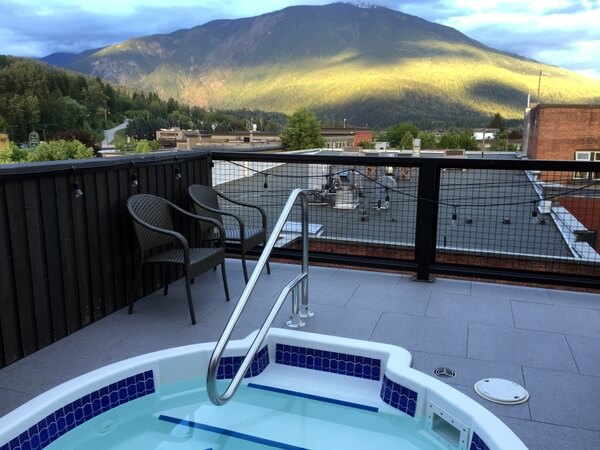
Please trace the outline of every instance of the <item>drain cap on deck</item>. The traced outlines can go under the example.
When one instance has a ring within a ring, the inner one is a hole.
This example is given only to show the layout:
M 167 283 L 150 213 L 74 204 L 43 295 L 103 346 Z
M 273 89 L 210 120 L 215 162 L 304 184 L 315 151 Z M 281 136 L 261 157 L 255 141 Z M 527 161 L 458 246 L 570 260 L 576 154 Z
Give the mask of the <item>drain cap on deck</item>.
M 525 403 L 529 397 L 529 393 L 523 387 L 516 383 L 508 380 L 496 378 L 486 378 L 475 383 L 474 388 L 477 393 L 482 397 L 488 400 L 496 403 L 510 405 Z

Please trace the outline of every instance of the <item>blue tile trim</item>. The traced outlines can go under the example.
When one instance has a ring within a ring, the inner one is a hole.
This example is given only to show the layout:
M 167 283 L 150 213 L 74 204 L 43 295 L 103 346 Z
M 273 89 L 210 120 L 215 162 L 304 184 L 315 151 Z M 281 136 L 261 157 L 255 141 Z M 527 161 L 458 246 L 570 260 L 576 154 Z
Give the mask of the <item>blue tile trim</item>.
M 274 387 L 265 385 L 261 385 L 253 383 L 249 383 L 247 386 L 251 388 L 259 389 L 272 392 L 304 398 L 344 406 L 372 412 L 378 412 L 378 408 L 372 406 L 325 397 L 311 394 Z
M 388 403 L 391 406 L 413 417 L 415 416 L 417 403 L 418 393 L 412 390 L 390 380 L 384 375 L 383 381 L 381 387 L 380 396 L 384 402 Z
M 281 344 L 276 344 L 276 363 L 281 364 L 338 374 L 373 380 L 379 380 L 381 372 L 381 362 L 379 359 L 336 352 Z
M 0 446 L 0 450 L 35 450 L 42 449 L 48 446 L 54 441 L 72 429 L 92 418 L 106 411 L 135 399 L 154 393 L 155 389 L 153 372 L 149 370 L 118 381 L 88 394 L 58 409 L 4 445 Z
M 490 449 L 487 445 L 477 434 L 477 433 L 473 432 L 472 438 L 471 441 L 470 450 L 490 450 Z
M 200 423 L 163 415 L 159 415 L 159 420 L 175 424 L 207 431 L 240 439 L 261 444 L 272 448 L 276 448 L 286 450 L 308 450 L 308 449 L 263 438 L 222 428 Z
M 222 357 L 219 363 L 217 374 L 217 379 L 228 379 L 233 378 L 239 369 L 244 358 L 243 356 L 235 356 L 231 357 Z M 267 367 L 269 363 L 268 346 L 264 346 L 255 356 L 253 362 L 243 378 L 253 377 L 258 375 Z

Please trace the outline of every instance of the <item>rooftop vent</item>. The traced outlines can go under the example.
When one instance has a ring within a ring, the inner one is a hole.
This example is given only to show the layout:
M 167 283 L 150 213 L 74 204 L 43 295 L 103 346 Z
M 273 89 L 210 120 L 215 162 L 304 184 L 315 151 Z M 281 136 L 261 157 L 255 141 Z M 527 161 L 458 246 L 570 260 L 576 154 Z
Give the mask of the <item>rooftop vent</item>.
M 511 219 L 508 217 L 504 217 L 501 222 L 503 224 L 507 225 L 511 224 Z

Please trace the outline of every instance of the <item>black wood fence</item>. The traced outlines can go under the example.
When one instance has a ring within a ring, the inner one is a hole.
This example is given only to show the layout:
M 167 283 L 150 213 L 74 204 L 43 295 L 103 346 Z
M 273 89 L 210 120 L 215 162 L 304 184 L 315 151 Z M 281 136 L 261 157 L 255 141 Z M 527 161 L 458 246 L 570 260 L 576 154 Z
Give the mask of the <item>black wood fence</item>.
M 138 193 L 152 193 L 169 199 L 187 207 L 187 186 L 194 183 L 210 183 L 210 156 L 205 152 L 191 152 L 187 151 L 139 156 L 4 166 L 0 170 L 0 368 L 53 342 L 125 306 L 134 289 L 132 284 L 137 255 L 126 204 L 129 196 Z M 146 295 L 161 287 L 161 275 L 150 267 L 144 271 L 143 280 L 138 296 Z M 192 224 L 179 224 L 191 231 Z

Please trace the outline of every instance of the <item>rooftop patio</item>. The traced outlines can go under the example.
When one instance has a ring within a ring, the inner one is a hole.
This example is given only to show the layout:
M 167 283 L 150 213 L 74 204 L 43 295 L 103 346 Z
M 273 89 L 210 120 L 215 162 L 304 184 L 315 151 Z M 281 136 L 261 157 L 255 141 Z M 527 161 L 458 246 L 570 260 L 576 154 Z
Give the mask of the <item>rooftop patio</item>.
M 439 278 L 432 283 L 412 281 L 409 275 L 310 266 L 309 297 L 315 316 L 307 321 L 304 331 L 389 343 L 405 347 L 413 354 L 413 367 L 431 375 L 435 367 L 448 367 L 456 372 L 455 378 L 442 379 L 496 413 L 531 449 L 600 449 L 600 294 Z M 240 260 L 227 260 L 227 269 L 232 302 L 224 302 L 220 271 L 210 271 L 195 279 L 193 292 L 198 324 L 191 326 L 182 279 L 173 284 L 166 298 L 159 290 L 137 302 L 132 316 L 123 308 L 0 370 L 0 415 L 7 413 L 36 395 L 75 376 L 125 358 L 169 347 L 217 340 L 244 286 Z M 301 269 L 295 264 L 272 263 L 272 275 L 263 274 L 234 335 L 241 338 L 259 327 L 280 289 Z M 525 386 L 531 399 L 523 405 L 507 406 L 492 403 L 477 396 L 473 389 L 474 382 L 487 377 L 506 378 Z M 292 307 L 285 304 L 274 325 L 283 327 Z

